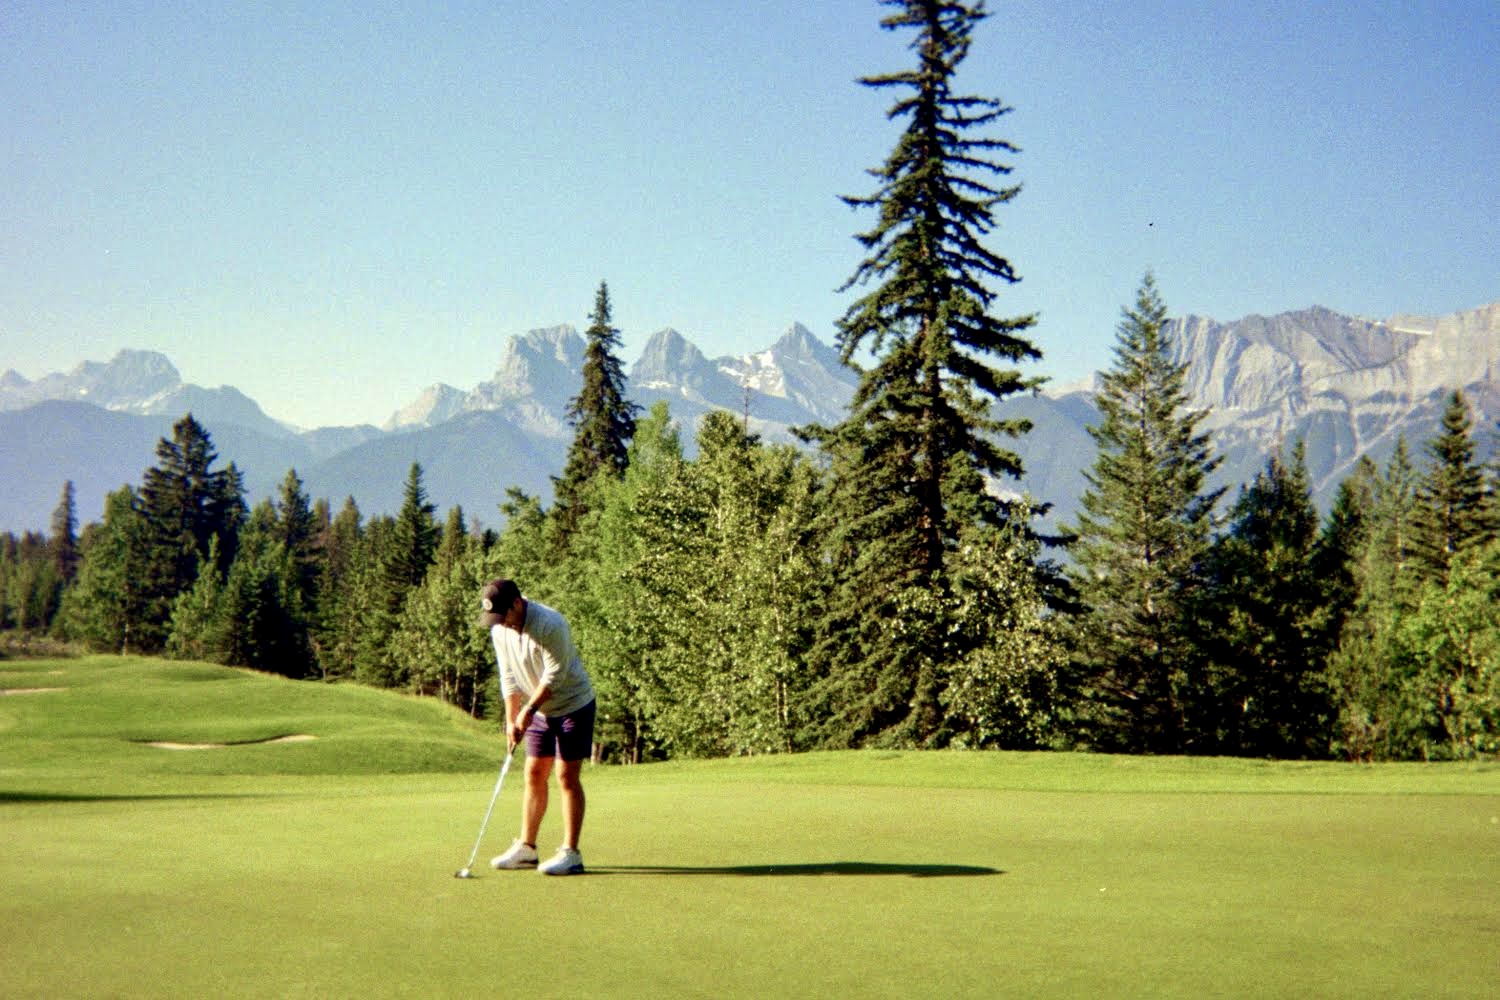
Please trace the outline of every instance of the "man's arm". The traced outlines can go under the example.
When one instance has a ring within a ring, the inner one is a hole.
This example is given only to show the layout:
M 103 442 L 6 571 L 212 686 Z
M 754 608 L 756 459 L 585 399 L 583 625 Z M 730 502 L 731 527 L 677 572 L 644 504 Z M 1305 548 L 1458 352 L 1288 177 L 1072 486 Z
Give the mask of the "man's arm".
M 511 745 L 514 746 L 529 725 L 537 710 L 537 706 L 546 702 L 551 693 L 550 686 L 544 683 L 535 690 L 530 699 L 523 699 L 519 692 L 507 699 L 508 718 L 511 720 L 509 728 Z
M 506 729 L 508 749 L 513 750 L 520 740 L 525 728 L 519 724 L 519 716 L 523 707 L 524 697 L 520 691 L 516 690 L 506 695 Z

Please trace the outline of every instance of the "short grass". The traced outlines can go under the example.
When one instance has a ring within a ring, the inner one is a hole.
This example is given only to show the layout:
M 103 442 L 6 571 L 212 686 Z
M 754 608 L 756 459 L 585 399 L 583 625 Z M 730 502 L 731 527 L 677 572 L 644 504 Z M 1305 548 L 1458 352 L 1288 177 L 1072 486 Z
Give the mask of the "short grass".
M 467 859 L 502 756 L 495 732 L 435 703 L 347 687 L 300 684 L 215 667 L 130 658 L 0 663 L 0 690 L 62 689 L 0 696 L 0 989 L 4 997 L 274 997 L 527 995 L 537 997 L 1494 996 L 1500 960 L 1500 765 L 1382 766 L 1032 754 L 847 753 L 590 769 L 585 878 L 491 872 L 482 861 L 510 840 L 519 804 L 519 767 L 503 792 L 473 881 L 451 877 Z M 148 746 L 156 740 L 228 744 L 178 752 Z M 247 743 L 290 734 L 318 737 L 299 743 Z M 544 829 L 544 850 L 556 842 L 555 816 Z

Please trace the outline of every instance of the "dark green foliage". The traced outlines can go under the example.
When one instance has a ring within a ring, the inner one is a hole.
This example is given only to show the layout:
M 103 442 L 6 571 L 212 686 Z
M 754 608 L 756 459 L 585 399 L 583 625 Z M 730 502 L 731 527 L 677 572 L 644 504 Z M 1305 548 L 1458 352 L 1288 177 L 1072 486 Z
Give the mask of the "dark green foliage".
M 1209 662 L 1195 722 L 1200 752 L 1292 758 L 1324 755 L 1327 747 L 1330 706 L 1322 675 L 1322 666 L 1338 635 L 1328 612 L 1330 581 L 1319 578 L 1314 557 L 1319 535 L 1317 513 L 1312 504 L 1301 442 L 1296 444 L 1289 464 L 1274 455 L 1249 487 L 1243 489 L 1231 513 L 1227 532 L 1217 541 L 1210 562 L 1212 584 L 1202 618 L 1215 624 L 1204 644 Z
M 29 531 L 19 537 L 7 532 L 0 535 L 0 630 L 13 629 L 40 634 L 48 629 L 57 613 L 64 582 L 55 553 L 46 536 Z
M 1330 632 L 1335 636 L 1340 635 L 1347 619 L 1354 611 L 1360 595 L 1359 560 L 1371 532 L 1379 470 L 1368 457 L 1362 457 L 1349 477 L 1340 484 L 1318 537 L 1311 557 L 1314 577 L 1324 589 Z
M 600 283 L 587 331 L 581 388 L 570 404 L 566 415 L 575 432 L 562 476 L 554 479 L 555 507 L 551 518 L 554 530 L 563 547 L 587 512 L 586 497 L 589 482 L 602 471 L 619 477 L 627 466 L 629 444 L 634 435 L 639 408 L 624 397 L 625 376 L 617 354 L 620 347 L 619 330 L 612 325 L 610 297 L 606 283 Z
M 656 402 L 637 426 L 624 476 L 594 479 L 599 501 L 586 528 L 587 541 L 572 547 L 573 595 L 567 601 L 547 592 L 568 614 L 581 652 L 593 678 L 599 701 L 598 738 L 609 758 L 633 764 L 661 755 L 665 734 L 658 736 L 651 673 L 669 644 L 665 636 L 642 624 L 648 615 L 671 600 L 670 594 L 657 594 L 646 582 L 646 573 L 667 555 L 658 550 L 658 539 L 673 547 L 695 541 L 672 514 L 675 506 L 665 501 L 683 474 L 684 457 L 680 439 L 665 402 Z M 517 507 L 514 495 L 507 529 L 492 554 L 491 564 L 503 573 L 517 566 L 516 578 L 529 581 L 524 556 L 545 530 L 545 519 L 535 502 Z M 546 589 L 549 574 L 536 566 Z
M 1399 441 L 1384 471 L 1377 472 L 1365 462 L 1351 479 L 1350 491 L 1364 511 L 1349 565 L 1355 593 L 1336 647 L 1328 660 L 1325 674 L 1337 712 L 1332 741 L 1334 752 L 1353 759 L 1389 759 L 1409 756 L 1415 749 L 1404 724 L 1399 722 L 1402 683 L 1394 667 L 1398 656 L 1394 625 L 1415 610 L 1417 593 L 1413 522 L 1418 482 L 1404 439 Z
M 1096 401 L 1102 421 L 1089 429 L 1098 449 L 1081 506 L 1073 551 L 1076 585 L 1087 609 L 1074 628 L 1080 703 L 1076 736 L 1091 746 L 1116 750 L 1180 752 L 1190 745 L 1186 703 L 1193 687 L 1192 610 L 1203 588 L 1203 560 L 1211 542 L 1212 512 L 1223 490 L 1208 490 L 1207 477 L 1217 466 L 1207 436 L 1196 431 L 1205 414 L 1189 409 L 1184 366 L 1174 364 L 1165 331 L 1166 309 L 1149 272 L 1118 326 L 1113 367 L 1102 374 Z
M 384 561 L 386 589 L 385 597 L 386 609 L 393 614 L 399 614 L 408 592 L 423 581 L 434 558 L 438 537 L 438 528 L 434 517 L 435 507 L 427 500 L 420 464 L 413 462 L 403 491 L 403 502 L 395 520 L 391 542 Z
M 321 555 L 319 549 L 321 532 L 327 521 L 327 507 L 323 505 L 321 516 L 313 510 L 309 497 L 304 493 L 302 481 L 294 469 L 289 469 L 283 480 L 275 507 L 275 517 L 268 529 L 272 539 L 284 548 L 293 569 L 293 582 L 309 608 L 314 602 L 315 589 Z
M 309 607 L 299 580 L 301 569 L 283 541 L 277 513 L 270 501 L 264 501 L 253 510 L 241 531 L 237 553 L 227 572 L 220 573 L 215 557 L 202 560 L 198 581 L 175 600 L 166 650 L 174 656 L 248 667 L 294 678 L 308 677 L 314 670 L 309 634 Z M 217 537 L 210 541 L 209 556 L 217 556 Z
M 462 510 L 456 506 L 449 511 L 435 558 L 422 585 L 410 593 L 392 642 L 395 659 L 403 665 L 407 689 L 417 694 L 431 695 L 458 706 L 473 715 L 482 716 L 499 699 L 492 645 L 485 630 L 476 627 L 476 596 L 485 581 L 478 543 L 468 537 Z
M 233 465 L 219 471 L 211 468 L 217 457 L 207 431 L 188 414 L 174 424 L 172 440 L 162 439 L 156 449 L 158 464 L 146 470 L 138 499 L 144 526 L 142 569 L 144 606 L 132 623 L 137 649 L 160 649 L 165 641 L 172 602 L 197 579 L 200 563 L 208 552 L 211 538 L 219 537 L 220 570 L 226 568 L 234 557 L 238 530 L 245 516 L 241 475 Z
M 1451 561 L 1458 555 L 1483 544 L 1495 537 L 1493 503 L 1482 468 L 1475 460 L 1471 421 L 1467 403 L 1461 391 L 1455 391 L 1450 397 L 1442 418 L 1441 432 L 1427 443 L 1429 464 L 1418 493 L 1414 537 L 1420 580 L 1446 584 Z
M 1473 461 L 1469 417 L 1461 392 L 1452 394 L 1438 434 L 1426 444 L 1429 463 L 1424 473 L 1414 469 L 1402 442 L 1385 473 L 1372 484 L 1366 528 L 1357 547 L 1352 573 L 1358 589 L 1336 650 L 1328 659 L 1327 676 L 1338 710 L 1334 750 L 1354 759 L 1399 759 L 1476 756 L 1500 751 L 1500 621 L 1494 614 L 1500 558 L 1492 520 L 1494 488 Z
M 77 534 L 76 498 L 73 481 L 69 480 L 65 482 L 59 502 L 52 515 L 50 523 L 49 542 L 57 576 L 64 585 L 72 580 L 76 573 L 79 558 Z
M 171 613 L 177 597 L 197 581 L 201 563 L 213 552 L 219 572 L 226 571 L 232 560 L 245 513 L 241 475 L 233 464 L 219 471 L 211 468 L 217 457 L 208 434 L 189 414 L 174 424 L 172 440 L 162 439 L 156 447 L 158 464 L 146 470 L 140 493 L 128 487 L 109 496 L 103 525 L 79 541 L 77 578 L 65 596 L 57 625 L 58 634 L 98 649 L 116 651 L 161 649 L 167 640 Z M 65 552 L 71 493 L 65 488 L 64 502 L 54 516 L 54 533 L 60 533 L 58 552 Z
M 996 436 L 1025 433 L 1025 423 L 993 419 L 990 404 L 1039 383 L 994 362 L 1037 360 L 1041 352 L 1018 335 L 1034 324 L 1034 316 L 1000 318 L 990 312 L 997 296 L 987 283 L 1019 281 L 1010 262 L 986 249 L 980 241 L 994 228 L 993 209 L 1013 198 L 1020 188 L 993 184 L 1012 170 L 993 157 L 1016 149 L 1005 140 L 970 136 L 1011 110 L 997 100 L 953 94 L 950 83 L 969 49 L 972 29 L 985 15 L 982 5 L 886 0 L 900 11 L 881 22 L 886 29 L 915 28 L 916 69 L 863 79 L 866 86 L 902 90 L 888 116 L 908 123 L 885 165 L 870 172 L 881 184 L 874 195 L 844 199 L 851 206 L 877 209 L 878 223 L 858 238 L 867 252 L 844 288 L 875 286 L 851 305 L 839 323 L 838 342 L 846 363 L 865 350 L 875 361 L 862 375 L 844 429 L 858 443 L 860 464 L 902 468 L 901 492 L 914 503 L 922 571 L 937 572 L 957 528 L 948 517 L 948 503 L 972 496 L 975 474 L 1020 476 L 1019 458 L 995 443 Z
M 359 635 L 356 584 L 358 568 L 363 548 L 363 532 L 360 512 L 353 498 L 348 496 L 336 517 L 323 521 L 317 546 L 321 554 L 314 591 L 316 596 L 310 636 L 319 675 L 328 679 L 348 678 L 354 674 Z M 321 501 L 323 513 L 327 511 L 326 504 Z
M 969 655 L 975 639 L 954 621 L 953 560 L 966 533 L 979 524 L 997 528 L 1030 508 L 1001 502 L 987 488 L 986 477 L 1020 475 L 1019 457 L 996 442 L 1026 432 L 1026 423 L 994 418 L 992 404 L 1039 384 L 1009 366 L 1041 355 L 1021 334 L 1035 323 L 1032 316 L 1001 318 L 991 311 L 997 297 L 989 283 L 1018 281 L 1010 262 L 982 245 L 994 226 L 993 211 L 1019 191 L 998 181 L 1012 170 L 995 156 L 1016 150 L 1005 140 L 977 135 L 1010 110 L 997 100 L 956 94 L 950 86 L 984 12 L 983 5 L 891 0 L 897 11 L 881 22 L 889 30 L 914 29 L 915 69 L 863 79 L 867 86 L 898 92 L 888 116 L 907 124 L 884 165 L 870 172 L 880 185 L 873 195 L 844 199 L 853 207 L 877 210 L 876 226 L 857 237 L 867 253 L 844 288 L 868 287 L 839 320 L 838 342 L 846 364 L 868 353 L 846 421 L 831 429 L 809 429 L 830 459 L 833 483 L 827 496 L 827 601 L 813 652 L 821 682 L 815 698 L 823 717 L 819 740 L 836 745 L 883 743 L 941 745 L 951 737 L 941 703 L 948 667 Z
M 81 566 L 72 586 L 65 592 L 56 627 L 62 637 L 100 651 L 128 652 L 140 649 L 139 627 L 151 597 L 145 585 L 145 566 L 148 549 L 148 528 L 134 490 L 129 485 L 107 495 L 102 523 L 85 530 L 80 540 Z
M 356 641 L 355 675 L 361 682 L 384 687 L 405 687 L 410 677 L 410 665 L 401 660 L 391 644 L 411 593 L 425 581 L 436 551 L 439 530 L 434 518 L 434 506 L 427 500 L 420 463 L 412 463 L 404 489 L 402 506 L 394 520 L 385 517 L 371 522 L 365 533 L 360 569 L 353 589 L 355 617 L 359 631 Z
M 923 608 L 930 579 L 920 569 L 923 557 L 919 539 L 911 529 L 919 517 L 917 501 L 905 489 L 900 463 L 860 466 L 846 442 L 824 442 L 831 459 L 831 480 L 823 499 L 817 532 L 827 551 L 819 562 L 826 567 L 821 615 L 814 621 L 814 643 L 810 652 L 818 682 L 810 693 L 811 739 L 818 746 L 858 746 L 899 725 L 916 710 L 921 714 L 913 723 L 933 728 L 937 694 L 928 650 L 934 646 L 918 631 L 933 623 Z
M 389 640 L 396 627 L 400 609 L 404 607 L 405 590 L 393 612 L 391 589 L 387 571 L 394 558 L 396 521 L 388 515 L 370 518 L 364 529 L 351 588 L 351 604 L 349 624 L 354 633 L 354 677 L 357 681 L 379 687 L 396 687 L 405 681 L 399 665 L 392 660 Z

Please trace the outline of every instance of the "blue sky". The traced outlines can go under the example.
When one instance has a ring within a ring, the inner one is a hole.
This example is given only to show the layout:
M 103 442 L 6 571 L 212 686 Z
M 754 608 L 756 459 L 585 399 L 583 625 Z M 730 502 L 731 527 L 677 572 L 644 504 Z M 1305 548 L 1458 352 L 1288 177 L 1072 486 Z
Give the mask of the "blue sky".
M 132 347 L 164 351 L 191 383 L 240 387 L 274 416 L 304 426 L 381 421 L 434 381 L 467 389 L 492 375 L 509 336 L 562 322 L 584 327 L 598 281 L 608 280 L 628 366 L 652 333 L 671 325 L 712 356 L 764 349 L 794 320 L 829 342 L 849 296 L 836 293 L 861 256 L 852 235 L 872 222 L 836 196 L 866 193 L 894 138 L 885 95 L 857 85 L 857 77 L 909 66 L 906 35 L 881 31 L 874 0 L 595 0 L 591 2 L 357 3 L 7 2 L 0 14 L 0 365 L 34 378 Z M 1486 2 L 1054 1 L 991 2 L 958 86 L 1013 106 L 991 133 L 1022 148 L 1009 159 L 1023 192 L 999 211 L 989 247 L 1012 261 L 1023 282 L 1000 291 L 998 314 L 1041 313 L 1032 334 L 1045 359 L 1027 371 L 1065 383 L 1108 365 L 1119 310 L 1151 267 L 1171 311 L 1229 319 L 1318 305 L 1365 316 L 1458 311 L 1500 299 L 1500 3 Z

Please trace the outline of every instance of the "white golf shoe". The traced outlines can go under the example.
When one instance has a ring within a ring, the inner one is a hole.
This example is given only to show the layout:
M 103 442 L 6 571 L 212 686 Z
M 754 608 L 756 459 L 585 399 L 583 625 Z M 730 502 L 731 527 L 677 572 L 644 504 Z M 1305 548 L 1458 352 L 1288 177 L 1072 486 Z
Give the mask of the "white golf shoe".
M 492 859 L 490 863 L 493 869 L 510 870 L 537 867 L 539 857 L 536 848 L 527 844 L 520 839 L 516 839 L 508 850 Z
M 554 856 L 538 867 L 539 872 L 549 875 L 565 875 L 582 874 L 585 870 L 580 852 L 575 849 L 564 846 L 560 848 Z

